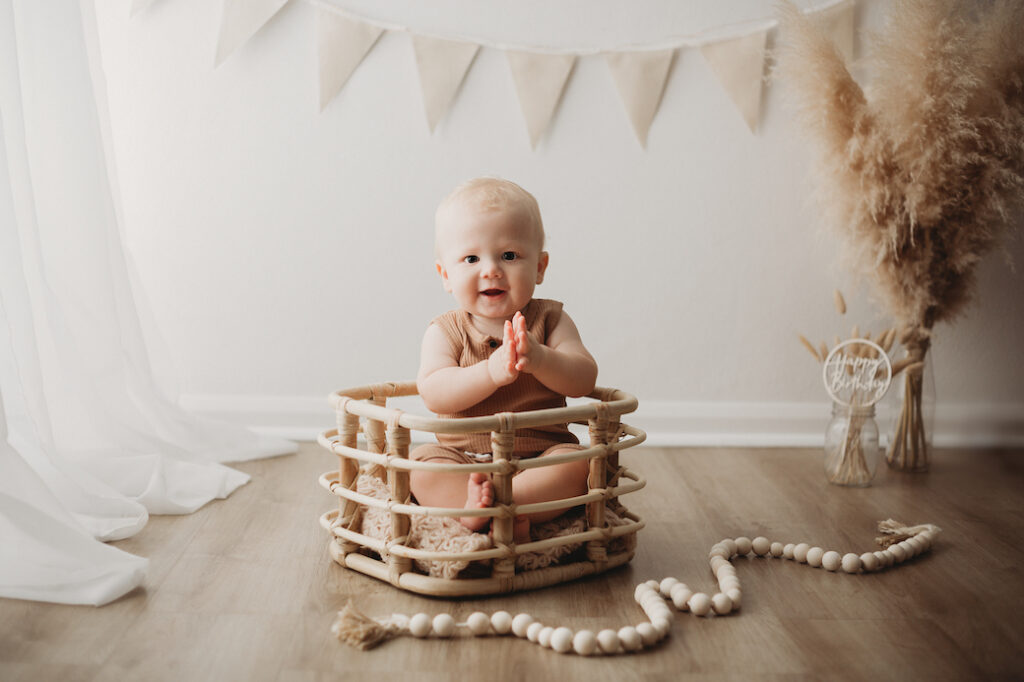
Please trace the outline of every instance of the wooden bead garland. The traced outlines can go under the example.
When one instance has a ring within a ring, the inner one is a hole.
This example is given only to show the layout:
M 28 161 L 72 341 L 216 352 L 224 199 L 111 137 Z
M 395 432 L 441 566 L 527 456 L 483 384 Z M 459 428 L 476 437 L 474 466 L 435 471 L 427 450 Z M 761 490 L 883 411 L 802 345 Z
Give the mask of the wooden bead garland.
M 397 614 L 383 621 L 377 621 L 360 614 L 349 603 L 332 628 L 339 639 L 359 648 L 370 648 L 393 635 L 406 633 L 419 638 L 430 637 L 449 638 L 463 628 L 473 636 L 512 635 L 564 654 L 572 652 L 583 656 L 628 653 L 654 646 L 670 633 L 673 617 L 669 602 L 679 611 L 689 611 L 696 616 L 724 616 L 741 608 L 742 590 L 731 558 L 753 553 L 756 557 L 783 558 L 834 572 L 841 571 L 848 574 L 875 572 L 905 561 L 930 549 L 940 528 L 929 524 L 907 527 L 890 519 L 878 525 L 884 535 L 876 540 L 885 548 L 874 552 L 842 554 L 806 543 L 790 544 L 772 542 L 765 537 L 724 539 L 712 546 L 709 556 L 709 564 L 720 590 L 711 595 L 693 590 L 675 577 L 646 581 L 635 586 L 634 599 L 647 617 L 647 621 L 617 629 L 604 629 L 596 633 L 586 629 L 575 631 L 567 627 L 545 625 L 524 612 L 513 616 L 505 610 L 489 614 L 473 612 L 464 623 L 457 623 L 451 615 L 443 612 L 434 616 L 418 613 L 410 617 Z

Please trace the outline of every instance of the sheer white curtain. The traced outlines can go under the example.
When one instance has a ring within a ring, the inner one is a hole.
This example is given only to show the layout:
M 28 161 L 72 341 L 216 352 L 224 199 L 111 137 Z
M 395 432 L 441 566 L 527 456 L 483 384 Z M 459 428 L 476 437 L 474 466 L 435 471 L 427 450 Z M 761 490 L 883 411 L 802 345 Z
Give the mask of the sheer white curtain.
M 150 514 L 190 513 L 215 498 L 226 497 L 249 477 L 220 463 L 295 452 L 294 443 L 258 436 L 238 428 L 201 420 L 180 410 L 155 381 L 143 336 L 130 261 L 123 248 L 116 208 L 116 175 L 104 150 L 105 89 L 99 68 L 89 69 L 95 29 L 91 0 L 0 0 L 0 405 L 0 596 L 70 603 L 103 604 L 144 582 L 146 561 L 99 542 L 128 537 L 142 529 Z

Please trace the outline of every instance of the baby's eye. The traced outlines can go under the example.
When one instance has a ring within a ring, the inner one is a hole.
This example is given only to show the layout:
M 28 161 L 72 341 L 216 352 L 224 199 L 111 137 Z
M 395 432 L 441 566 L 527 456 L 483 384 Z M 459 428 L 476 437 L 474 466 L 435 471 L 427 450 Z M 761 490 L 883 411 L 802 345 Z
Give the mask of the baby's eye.
M 479 261 L 479 257 L 475 255 L 469 255 L 464 257 L 463 261 L 469 264 L 474 264 Z
M 512 261 L 517 258 L 517 254 L 511 251 L 507 251 L 502 254 L 502 259 L 506 261 Z

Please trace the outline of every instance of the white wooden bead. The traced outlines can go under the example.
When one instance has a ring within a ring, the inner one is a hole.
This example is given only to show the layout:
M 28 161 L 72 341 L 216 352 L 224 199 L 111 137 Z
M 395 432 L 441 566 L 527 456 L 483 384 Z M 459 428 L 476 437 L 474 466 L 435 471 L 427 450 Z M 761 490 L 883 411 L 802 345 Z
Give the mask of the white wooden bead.
M 735 555 L 736 555 L 738 550 L 737 543 L 732 539 L 722 539 L 721 543 L 726 547 L 730 555 L 726 558 L 730 558 Z
M 812 547 L 807 551 L 806 558 L 807 564 L 813 567 L 821 567 L 821 562 L 825 551 L 819 547 Z
M 784 545 L 780 542 L 773 542 L 770 546 L 770 553 L 773 557 L 778 558 L 784 556 Z
M 729 559 L 729 552 L 727 547 L 720 543 L 718 543 L 712 547 L 709 553 L 709 559 L 718 556 L 725 559 Z
M 416 637 L 425 637 L 430 633 L 431 627 L 431 620 L 430 616 L 424 613 L 417 613 L 411 617 L 408 626 L 411 634 Z
M 863 554 L 859 557 L 864 570 L 869 572 L 877 570 L 879 567 L 879 561 L 877 556 L 874 553 L 868 552 Z
M 842 558 L 842 569 L 847 573 L 858 573 L 862 567 L 862 563 L 860 558 L 857 554 L 851 553 L 847 553 Z
M 715 556 L 710 559 L 709 564 L 712 571 L 716 573 L 724 567 L 727 566 L 731 566 L 730 562 L 720 556 Z
M 673 603 L 677 609 L 683 611 L 688 610 L 688 600 L 692 597 L 693 593 L 691 589 L 684 583 L 681 583 L 673 587 L 671 597 Z
M 491 615 L 491 625 L 496 633 L 499 635 L 504 635 L 509 633 L 511 629 L 513 619 L 510 613 L 506 611 L 498 611 Z
M 741 585 L 737 577 L 729 577 L 719 582 L 719 587 L 724 591 L 731 589 L 740 589 Z
M 551 646 L 551 638 L 556 628 L 549 626 L 543 626 L 538 634 L 537 641 L 540 646 L 547 648 Z
M 534 623 L 533 617 L 525 613 L 518 613 L 512 620 L 511 625 L 512 631 L 514 635 L 521 638 L 527 636 L 527 631 L 530 625 Z
M 597 651 L 598 647 L 598 642 L 594 633 L 588 630 L 581 630 L 575 634 L 572 640 L 572 647 L 577 654 L 585 656 L 591 655 Z
M 796 561 L 800 563 L 807 563 L 807 553 L 812 548 L 806 543 L 800 543 L 794 546 L 793 556 Z
M 642 639 L 636 628 L 629 626 L 625 626 L 618 631 L 617 635 L 623 648 L 627 651 L 636 651 L 642 648 Z
M 765 556 L 771 551 L 771 542 L 766 538 L 762 536 L 757 536 L 752 542 L 752 551 L 758 556 Z
M 640 636 L 644 646 L 650 646 L 656 643 L 659 639 L 659 634 L 653 625 L 648 622 L 643 622 L 634 627 L 636 631 Z
M 744 556 L 750 553 L 752 548 L 752 542 L 749 538 L 742 536 L 735 539 L 738 555 Z
M 698 616 L 704 616 L 708 614 L 711 609 L 711 599 L 706 593 L 696 593 L 688 600 L 688 605 L 691 612 Z
M 783 551 L 783 558 L 790 560 L 795 560 L 794 553 L 796 545 L 792 543 L 784 544 Z
M 906 541 L 909 545 L 913 547 L 915 557 L 916 556 L 921 554 L 926 550 L 924 541 L 920 539 L 920 536 L 914 536 Z
M 653 590 L 645 583 L 639 583 L 636 587 L 634 591 L 634 599 L 638 604 L 642 602 L 643 598 L 647 593 Z
M 477 636 L 485 634 L 490 630 L 490 618 L 485 614 L 481 612 L 473 612 L 467 619 L 467 626 L 471 633 Z
M 659 638 L 663 637 L 671 630 L 672 620 L 668 615 L 663 617 L 656 617 L 651 620 L 652 624 L 658 632 Z
M 900 546 L 900 542 L 889 547 L 887 551 L 894 557 L 894 563 L 899 563 L 903 561 L 907 558 L 907 554 L 905 550 Z
M 888 554 L 884 551 L 875 551 L 874 554 L 879 560 L 879 567 L 882 569 L 889 567 L 891 564 L 891 554 Z
M 821 566 L 829 571 L 835 571 L 839 569 L 842 564 L 842 557 L 838 552 L 830 550 L 824 553 L 821 559 Z
M 716 614 L 721 615 L 727 615 L 732 609 L 732 603 L 730 598 L 726 594 L 720 593 L 716 593 L 711 599 L 713 609 Z
M 679 584 L 679 579 L 672 577 L 667 577 L 660 582 L 659 591 L 662 597 L 666 598 L 670 597 L 672 587 L 677 584 Z
M 534 621 L 527 627 L 527 639 L 532 642 L 538 642 L 540 632 L 544 629 L 544 625 L 540 622 Z
M 573 649 L 573 644 L 574 634 L 572 630 L 566 627 L 559 627 L 553 631 L 550 637 L 550 645 L 552 649 L 559 653 L 567 653 Z
M 659 589 L 660 585 L 659 581 L 651 579 L 646 581 L 642 584 L 655 591 Z
M 434 633 L 441 637 L 450 637 L 455 631 L 456 623 L 453 617 L 445 612 L 437 615 L 433 618 L 432 627 Z
M 738 588 L 733 588 L 731 589 L 727 589 L 725 593 L 729 598 L 732 602 L 733 610 L 737 610 L 740 608 L 742 599 L 742 591 Z
M 620 646 L 619 636 L 615 630 L 605 629 L 597 633 L 597 642 L 600 649 L 603 653 L 609 654 L 613 654 L 619 650 Z

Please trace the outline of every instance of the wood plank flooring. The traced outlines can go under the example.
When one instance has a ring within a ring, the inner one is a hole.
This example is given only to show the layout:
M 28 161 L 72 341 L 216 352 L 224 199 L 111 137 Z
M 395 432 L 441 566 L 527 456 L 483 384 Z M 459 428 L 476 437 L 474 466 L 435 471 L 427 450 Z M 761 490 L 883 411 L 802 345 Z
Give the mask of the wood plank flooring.
M 647 488 L 626 498 L 628 506 L 647 520 L 631 565 L 601 576 L 530 593 L 449 601 L 410 595 L 330 562 L 326 534 L 316 520 L 334 501 L 316 482 L 318 474 L 334 466 L 333 457 L 314 444 L 304 444 L 298 455 L 236 465 L 254 478 L 228 500 L 215 502 L 189 517 L 155 517 L 141 534 L 116 546 L 151 559 L 145 587 L 104 608 L 74 607 L 0 599 L 0 681 L 225 680 L 304 682 L 342 679 L 405 680 L 644 680 L 785 678 L 899 680 L 1024 678 L 1024 628 L 1018 613 L 1024 603 L 1024 451 L 939 451 L 927 475 L 900 475 L 883 469 L 870 489 L 841 489 L 825 483 L 820 450 L 639 448 L 624 455 L 625 462 L 649 480 Z M 640 622 L 644 617 L 631 596 L 636 582 L 672 575 L 705 592 L 714 588 L 706 557 L 710 546 L 723 537 L 762 535 L 783 542 L 807 542 L 843 552 L 872 550 L 877 521 L 891 517 L 910 523 L 935 523 L 945 530 L 932 551 L 893 570 L 850 577 L 779 559 L 734 559 L 743 588 L 743 609 L 726 617 L 700 618 L 677 613 L 670 636 L 656 648 L 635 655 L 587 658 L 561 655 L 511 637 L 421 641 L 403 636 L 366 653 L 339 644 L 329 632 L 336 613 L 351 598 L 368 615 L 449 611 L 460 621 L 474 610 L 528 612 L 546 622 L 596 630 Z

